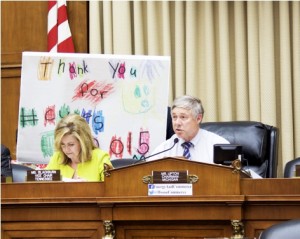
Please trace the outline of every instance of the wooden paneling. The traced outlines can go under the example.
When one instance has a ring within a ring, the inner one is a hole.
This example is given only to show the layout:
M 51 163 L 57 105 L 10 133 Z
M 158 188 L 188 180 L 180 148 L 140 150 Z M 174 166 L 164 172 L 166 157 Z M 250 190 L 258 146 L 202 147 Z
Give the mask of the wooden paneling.
M 70 238 L 93 239 L 101 238 L 101 236 L 103 233 L 103 227 L 101 222 L 85 221 L 87 222 L 82 223 L 82 221 L 74 222 L 61 222 L 59 221 L 55 222 L 17 222 L 13 224 L 6 223 L 2 223 L 2 239 L 21 238 L 28 238 L 26 239 L 35 238 L 44 239 Z
M 15 159 L 16 147 L 16 131 L 18 127 L 18 116 L 20 93 L 20 84 L 22 57 L 22 51 L 36 51 L 47 52 L 47 16 L 48 6 L 47 1 L 2 1 L 1 4 L 1 143 L 6 145 L 11 150 L 13 159 Z M 70 26 L 74 42 L 76 52 L 81 53 L 88 53 L 88 1 L 71 1 L 67 3 L 68 5 L 68 13 Z
M 142 163 L 120 169 L 110 170 L 110 176 L 100 183 L 76 182 L 65 183 L 59 182 L 37 183 L 33 182 L 21 183 L 7 183 L 1 185 L 2 194 L 1 199 L 2 238 L 8 238 L 25 236 L 29 238 L 43 238 L 46 234 L 51 238 L 103 238 L 103 221 L 108 220 L 112 221 L 116 230 L 116 239 L 158 239 L 165 238 L 200 239 L 212 237 L 229 237 L 233 235 L 231 220 L 240 220 L 244 223 L 245 235 L 250 238 L 257 237 L 262 230 L 278 222 L 296 218 L 300 216 L 300 179 L 255 179 L 241 178 L 236 181 L 237 174 L 228 173 L 228 168 L 216 165 L 206 165 L 202 163 L 184 160 L 164 158 L 160 160 Z M 193 195 L 185 196 L 148 196 L 147 185 L 142 182 L 143 175 L 150 175 L 152 170 L 176 169 L 182 170 L 181 166 L 187 168 L 200 178 L 193 186 Z M 215 181 L 217 177 L 221 181 L 222 191 Z M 70 230 L 70 226 L 74 226 L 77 234 Z M 98 228 L 90 227 L 98 224 Z M 123 187 L 127 190 L 119 190 Z M 59 224 L 59 230 L 55 229 Z M 210 173 L 215 172 L 213 168 L 219 173 Z M 206 181 L 209 176 L 211 180 Z
M 2 55 L 2 65 L 12 65 L 14 64 L 21 65 L 21 55 L 23 51 L 47 51 L 47 2 L 35 1 L 37 2 L 19 1 L 6 1 L 1 3 L 1 35 L 2 39 L 1 43 Z
M 199 179 L 193 190 L 194 195 L 205 195 L 209 196 L 218 194 L 219 195 L 236 195 L 240 194 L 239 180 L 241 176 L 246 177 L 245 174 L 235 174 L 232 172 L 232 168 L 211 164 L 201 164 L 201 167 L 197 167 L 200 162 L 183 160 L 177 157 L 164 158 L 164 166 L 163 170 L 172 171 L 175 169 L 180 170 L 187 170 L 190 175 L 201 175 L 201 180 Z M 158 160 L 154 160 L 145 164 L 137 164 L 124 168 L 117 168 L 113 173 L 115 177 L 108 177 L 106 180 L 111 190 L 107 191 L 107 195 L 113 197 L 118 195 L 131 196 L 135 194 L 135 191 L 128 191 L 128 187 L 133 187 L 138 191 L 143 192 L 146 196 L 148 188 L 142 180 L 144 176 L 152 175 L 153 170 L 159 171 L 162 163 Z M 126 178 L 127 187 L 120 187 L 120 183 L 119 178 Z M 144 174 L 144 170 L 148 172 L 148 174 Z M 216 192 L 215 188 L 219 188 Z M 212 186 L 207 187 L 208 184 Z M 204 172 L 210 172 L 207 174 Z
M 276 178 L 260 180 L 247 179 L 243 179 L 241 182 L 242 194 L 249 195 L 256 195 L 258 198 L 260 194 L 263 198 L 267 195 L 274 195 L 272 196 L 281 195 L 287 195 L 285 196 L 291 195 L 300 194 L 299 180 L 299 176 L 294 178 Z M 287 187 L 287 184 L 289 184 L 289 187 Z
M 18 109 L 19 105 L 20 85 L 20 80 L 19 76 L 11 77 L 5 77 L 3 70 L 1 73 L 1 114 L 1 143 L 5 145 L 10 148 L 12 158 L 15 159 L 16 145 L 16 133 L 18 122 Z M 18 69 L 9 69 L 10 73 L 14 75 L 20 74 Z
M 216 238 L 220 238 L 226 235 L 230 235 L 231 231 L 231 227 L 230 222 L 225 223 L 215 221 L 210 223 L 207 220 L 204 224 L 199 221 L 187 221 L 183 222 L 173 222 L 170 224 L 163 222 L 152 222 L 151 224 L 147 223 L 140 224 L 136 221 L 135 225 L 123 223 L 115 222 L 116 229 L 116 233 L 117 239 L 137 239 L 135 238 L 144 239 L 159 239 L 186 238 L 191 239 Z

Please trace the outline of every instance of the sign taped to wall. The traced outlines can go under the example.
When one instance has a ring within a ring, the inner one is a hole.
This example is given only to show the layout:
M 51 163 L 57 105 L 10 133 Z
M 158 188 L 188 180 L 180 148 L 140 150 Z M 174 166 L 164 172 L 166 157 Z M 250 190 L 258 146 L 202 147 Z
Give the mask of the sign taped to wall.
M 170 63 L 170 57 L 163 56 L 104 55 L 100 54 L 23 52 L 22 66 L 17 144 L 17 161 L 24 163 L 47 164 L 54 151 L 54 129 L 59 120 L 69 113 L 77 113 L 86 119 L 90 126 L 95 140 L 99 147 L 109 152 L 111 158 L 139 158 L 149 155 L 153 149 L 165 139 L 169 85 Z

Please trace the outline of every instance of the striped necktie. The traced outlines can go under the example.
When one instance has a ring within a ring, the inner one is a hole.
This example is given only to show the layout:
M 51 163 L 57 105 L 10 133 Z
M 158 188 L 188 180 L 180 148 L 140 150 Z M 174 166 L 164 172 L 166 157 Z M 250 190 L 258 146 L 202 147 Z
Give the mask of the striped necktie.
M 192 145 L 193 147 L 193 143 L 189 142 L 185 142 L 183 143 L 182 144 L 182 145 L 184 149 L 183 156 L 188 159 L 191 159 L 191 155 L 189 149 Z

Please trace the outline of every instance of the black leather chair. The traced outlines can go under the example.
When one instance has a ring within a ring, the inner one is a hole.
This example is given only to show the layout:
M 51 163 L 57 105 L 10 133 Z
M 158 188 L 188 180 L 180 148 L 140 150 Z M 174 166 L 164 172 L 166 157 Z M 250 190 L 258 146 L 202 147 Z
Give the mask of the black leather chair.
M 114 168 L 119 168 L 128 166 L 142 162 L 137 160 L 138 159 L 128 158 L 119 158 L 117 159 L 111 159 L 111 162 Z
M 300 219 L 292 219 L 294 220 L 290 220 L 273 225 L 270 227 L 264 230 L 260 235 L 258 239 L 299 239 L 300 237 Z
M 300 165 L 300 157 L 295 159 L 294 159 L 286 163 L 288 164 L 285 165 L 284 172 L 284 178 L 290 178 L 295 176 L 295 167 L 296 165 Z
M 225 138 L 232 144 L 237 144 L 242 145 L 244 157 L 248 168 L 252 169 L 256 173 L 265 178 L 277 178 L 278 152 L 278 138 L 279 132 L 278 128 L 255 121 L 229 121 L 227 122 L 211 122 L 201 123 L 201 128 L 202 128 L 215 133 Z M 174 134 L 170 113 L 170 106 L 168 109 L 168 117 L 167 122 L 166 139 L 170 138 Z
M 242 145 L 243 149 L 244 158 L 248 168 L 252 169 L 256 173 L 265 178 L 277 178 L 278 152 L 278 135 L 279 133 L 278 128 L 258 122 L 254 121 L 230 121 L 228 122 L 209 122 L 200 124 L 202 128 L 215 133 L 223 137 L 228 140 L 232 144 L 237 144 Z
M 33 169 L 27 166 L 20 164 L 11 164 L 12 170 L 12 181 L 15 182 L 24 182 L 26 181 L 27 173 L 28 170 L 33 170 Z

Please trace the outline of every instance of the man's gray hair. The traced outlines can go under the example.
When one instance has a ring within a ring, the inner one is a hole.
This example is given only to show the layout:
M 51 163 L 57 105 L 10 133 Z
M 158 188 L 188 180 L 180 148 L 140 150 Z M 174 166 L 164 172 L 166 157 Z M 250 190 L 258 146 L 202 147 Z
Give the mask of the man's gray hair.
M 204 109 L 201 101 L 199 98 L 187 95 L 185 95 L 183 96 L 177 97 L 174 101 L 171 108 L 172 110 L 177 107 L 189 110 L 191 110 L 195 118 L 200 114 L 204 115 Z

